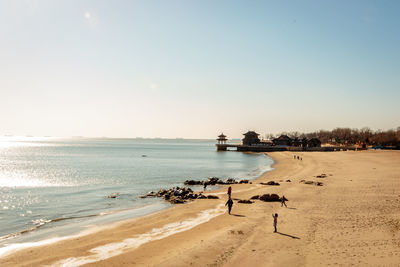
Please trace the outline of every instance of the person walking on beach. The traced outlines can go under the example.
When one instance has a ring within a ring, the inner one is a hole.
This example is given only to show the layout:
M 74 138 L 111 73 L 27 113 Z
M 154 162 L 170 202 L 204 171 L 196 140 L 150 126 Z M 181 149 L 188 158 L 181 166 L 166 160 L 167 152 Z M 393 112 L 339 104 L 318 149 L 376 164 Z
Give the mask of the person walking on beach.
M 273 213 L 272 216 L 274 220 L 273 222 L 274 228 L 274 232 L 277 232 L 277 221 L 278 215 L 276 212 L 275 215 Z
M 289 200 L 287 199 L 286 199 L 284 195 L 283 195 L 281 199 L 281 207 L 284 205 L 286 208 L 287 206 L 285 202 Z
M 202 191 L 206 191 L 207 186 L 207 182 L 204 182 L 204 190 Z
M 231 210 L 233 205 L 233 202 L 230 196 L 228 200 L 225 205 L 225 206 L 228 205 L 228 210 L 229 216 L 231 214 Z
M 230 185 L 228 188 L 228 192 L 227 193 L 229 197 L 230 200 L 231 197 L 232 189 Z

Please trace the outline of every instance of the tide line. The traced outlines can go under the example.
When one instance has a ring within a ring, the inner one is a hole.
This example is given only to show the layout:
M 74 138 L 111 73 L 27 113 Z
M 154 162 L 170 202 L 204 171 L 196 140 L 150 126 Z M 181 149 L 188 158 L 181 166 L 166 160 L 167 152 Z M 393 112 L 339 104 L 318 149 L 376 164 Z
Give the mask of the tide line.
M 120 242 L 112 243 L 97 247 L 90 250 L 91 255 L 79 257 L 73 257 L 61 260 L 51 266 L 60 266 L 67 267 L 78 266 L 99 261 L 122 254 L 126 249 L 134 249 L 148 242 L 162 239 L 175 234 L 192 229 L 198 225 L 209 221 L 213 218 L 225 213 L 224 205 L 220 203 L 216 208 L 203 211 L 196 217 L 180 222 L 175 222 L 164 226 L 160 228 L 154 228 L 149 232 L 126 239 Z

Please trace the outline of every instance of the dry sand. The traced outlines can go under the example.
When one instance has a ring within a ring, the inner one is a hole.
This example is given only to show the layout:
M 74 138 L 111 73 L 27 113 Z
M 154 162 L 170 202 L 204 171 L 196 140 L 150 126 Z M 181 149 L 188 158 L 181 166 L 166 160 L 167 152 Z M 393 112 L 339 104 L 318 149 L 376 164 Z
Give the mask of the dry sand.
M 226 187 L 220 190 L 220 200 L 197 200 L 189 204 L 180 205 L 154 214 L 114 225 L 93 234 L 58 242 L 50 245 L 25 249 L 3 257 L 0 261 L 0 266 L 22 266 L 55 265 L 65 263 L 65 259 L 76 260 L 81 263 L 95 261 L 87 265 L 100 266 L 119 266 L 123 265 L 152 266 L 325 266 L 335 265 L 350 266 L 400 266 L 400 151 L 362 151 L 360 152 L 309 152 L 303 153 L 281 152 L 268 153 L 276 162 L 274 171 L 266 173 L 252 184 L 244 185 L 233 185 L 232 198 L 248 199 L 254 195 L 268 193 L 284 194 L 288 200 L 288 208 L 282 207 L 280 203 L 268 203 L 257 200 L 252 204 L 238 204 L 235 200 L 231 216 L 217 207 L 225 204 L 227 198 Z M 278 233 L 273 233 L 273 221 L 271 213 L 279 213 L 278 224 Z M 302 180 L 323 181 L 324 186 L 309 185 L 298 182 Z M 268 186 L 258 184 L 269 180 L 279 181 L 281 186 Z M 203 211 L 211 211 L 210 216 L 215 216 L 207 222 L 208 215 L 198 217 Z M 106 250 L 110 252 L 121 251 L 121 254 L 107 258 Z M 113 251 L 111 247 L 120 246 L 123 239 L 126 247 Z M 98 254 L 91 249 L 106 245 Z M 303 161 L 293 159 L 293 155 L 302 155 Z M 315 178 L 322 173 L 328 174 L 326 178 Z M 197 218 L 198 225 L 190 219 Z M 288 178 L 292 182 L 285 182 Z M 106 259 L 98 261 L 102 257 Z

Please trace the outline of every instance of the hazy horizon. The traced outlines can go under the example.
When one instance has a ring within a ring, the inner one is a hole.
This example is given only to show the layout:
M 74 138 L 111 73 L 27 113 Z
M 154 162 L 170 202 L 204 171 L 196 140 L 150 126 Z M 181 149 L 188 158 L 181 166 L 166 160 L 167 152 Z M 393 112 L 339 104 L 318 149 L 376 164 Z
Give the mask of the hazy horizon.
M 103 139 L 169 139 L 173 140 L 174 139 L 197 140 L 216 140 L 219 134 L 223 133 L 225 132 L 216 132 L 216 136 L 209 138 L 202 137 L 198 138 L 174 137 L 167 137 L 157 136 L 153 137 L 139 136 L 134 136 L 128 137 L 130 136 L 122 137 L 116 136 L 112 137 L 108 136 L 62 136 L 38 135 L 36 136 L 30 135 L 18 135 L 8 134 L 0 135 L 0 142 L 4 138 L 16 138 L 16 140 L 19 138 L 25 139 L 34 138 L 47 138 L 64 139 L 62 138 L 70 139 L 78 138 L 86 139 L 84 138 Z M 296 132 L 300 134 L 305 134 L 310 133 L 317 132 L 321 130 L 326 130 L 330 131 L 334 129 L 332 129 L 318 129 L 313 131 L 307 132 L 299 132 L 295 130 L 293 131 L 286 131 L 271 133 L 273 132 L 260 132 L 253 129 L 249 129 L 243 132 L 242 136 L 227 136 L 228 140 L 241 140 L 245 132 L 250 131 L 254 131 L 260 134 L 260 138 L 264 139 L 269 137 L 265 135 L 269 135 L 271 134 L 277 136 L 281 134 L 288 134 Z M 369 128 L 372 132 L 381 131 L 396 130 L 400 128 L 400 126 L 390 128 L 386 129 L 372 129 L 367 126 L 358 129 L 360 130 L 363 128 Z M 347 127 L 354 130 L 358 128 Z M 338 126 L 334 128 L 339 128 Z
M 0 3 L 0 135 L 30 136 L 134 138 L 156 138 L 214 139 L 222 132 L 230 138 L 241 138 L 244 131 L 253 130 L 261 134 L 298 131 L 307 132 L 343 127 L 356 128 L 369 127 L 373 130 L 386 130 L 399 127 L 400 109 L 398 102 L 400 95 L 400 1 L 310 1 L 156 1 L 6 1 Z

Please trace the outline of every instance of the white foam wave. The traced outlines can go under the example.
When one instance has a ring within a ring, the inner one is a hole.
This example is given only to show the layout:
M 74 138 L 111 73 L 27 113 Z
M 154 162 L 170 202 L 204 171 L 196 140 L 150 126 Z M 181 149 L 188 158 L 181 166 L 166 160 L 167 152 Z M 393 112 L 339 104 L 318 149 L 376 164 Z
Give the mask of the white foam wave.
M 77 235 L 62 237 L 48 239 L 41 241 L 36 242 L 18 243 L 12 244 L 5 247 L 1 247 L 0 250 L 0 258 L 10 254 L 16 251 L 26 248 L 36 247 L 40 246 L 47 245 L 57 242 L 73 238 L 76 238 L 86 234 L 87 234 L 91 233 L 88 231 Z
M 214 209 L 205 210 L 200 213 L 198 217 L 179 222 L 168 224 L 160 228 L 154 228 L 149 232 L 132 237 L 116 243 L 112 243 L 97 247 L 90 250 L 92 254 L 87 256 L 69 258 L 59 261 L 51 266 L 61 266 L 65 267 L 76 266 L 80 266 L 84 264 L 92 263 L 122 254 L 126 249 L 134 249 L 148 242 L 162 239 L 181 232 L 189 230 L 200 224 L 207 222 L 213 218 L 222 214 L 225 212 L 223 204 L 220 204 Z

